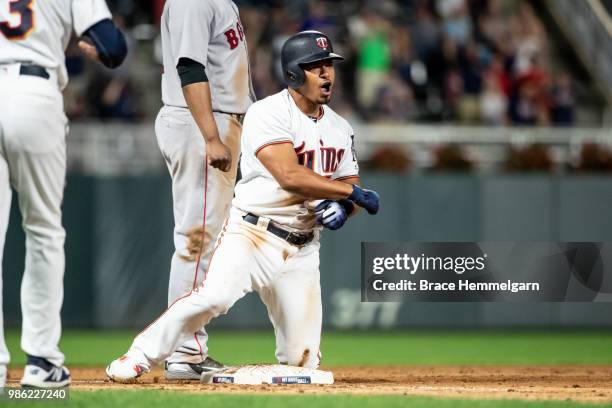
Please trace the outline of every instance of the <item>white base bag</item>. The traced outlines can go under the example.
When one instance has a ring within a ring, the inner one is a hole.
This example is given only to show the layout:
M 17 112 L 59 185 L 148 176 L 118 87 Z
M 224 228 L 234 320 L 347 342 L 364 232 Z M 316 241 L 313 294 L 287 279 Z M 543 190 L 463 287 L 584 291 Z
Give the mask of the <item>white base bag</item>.
M 275 365 L 249 365 L 234 367 L 228 367 L 216 372 L 203 372 L 201 378 L 201 383 L 214 384 L 246 384 L 250 385 L 267 384 L 334 384 L 333 372 L 277 364 Z

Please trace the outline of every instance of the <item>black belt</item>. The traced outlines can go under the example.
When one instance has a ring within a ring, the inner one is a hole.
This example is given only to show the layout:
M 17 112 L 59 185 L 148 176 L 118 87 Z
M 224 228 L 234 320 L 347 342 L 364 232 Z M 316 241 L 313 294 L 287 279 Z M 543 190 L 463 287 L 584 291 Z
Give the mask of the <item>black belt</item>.
M 302 234 L 297 233 L 285 230 L 281 228 L 274 225 L 270 221 L 266 230 L 291 244 L 297 246 L 301 246 L 305 245 L 311 241 L 314 237 L 314 233 Z M 258 224 L 259 217 L 251 213 L 247 213 L 246 215 L 242 217 L 244 221 L 248 222 L 254 225 Z
M 44 67 L 36 65 L 30 64 L 21 64 L 20 69 L 20 75 L 24 75 L 40 77 L 45 79 L 49 79 L 50 75 Z
M 223 111 L 215 110 L 213 111 L 215 112 L 229 115 L 235 119 L 239 122 L 242 123 L 243 117 L 244 119 L 244 114 L 232 113 Z

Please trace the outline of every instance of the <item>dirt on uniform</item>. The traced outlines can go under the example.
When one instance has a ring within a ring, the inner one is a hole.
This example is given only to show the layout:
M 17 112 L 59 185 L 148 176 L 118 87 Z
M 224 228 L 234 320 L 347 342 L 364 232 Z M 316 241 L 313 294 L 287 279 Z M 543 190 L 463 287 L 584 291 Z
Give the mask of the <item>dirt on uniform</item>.
M 88 368 L 70 367 L 73 378 L 72 390 L 139 389 L 160 389 L 199 393 L 238 393 L 278 395 L 283 394 L 329 394 L 426 396 L 489 399 L 562 400 L 569 400 L 585 402 L 612 402 L 612 366 L 454 366 L 322 367 L 322 369 L 334 371 L 335 385 L 263 385 L 201 384 L 196 381 L 165 381 L 162 369 L 156 369 L 140 378 L 136 384 L 118 384 L 107 380 L 103 368 Z M 21 369 L 10 369 L 8 386 L 16 385 L 21 374 Z

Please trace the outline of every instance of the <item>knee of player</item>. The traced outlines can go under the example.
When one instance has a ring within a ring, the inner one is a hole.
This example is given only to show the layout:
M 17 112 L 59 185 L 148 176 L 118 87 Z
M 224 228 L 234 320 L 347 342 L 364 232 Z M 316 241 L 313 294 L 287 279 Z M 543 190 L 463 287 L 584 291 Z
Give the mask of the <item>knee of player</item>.
M 210 293 L 201 295 L 206 299 L 206 307 L 214 317 L 222 314 L 226 314 L 229 309 L 233 304 L 235 300 L 230 294 L 226 293 Z M 226 292 L 224 291 L 218 291 L 221 292 Z
M 295 347 L 289 348 L 287 355 L 288 359 L 287 364 L 294 366 L 309 368 L 317 368 L 319 365 L 319 357 L 318 350 L 314 350 L 310 347 L 300 346 L 302 347 Z
M 42 243 L 46 243 L 49 241 L 60 243 L 64 241 L 66 235 L 65 230 L 61 224 L 61 222 L 44 222 L 30 223 L 24 220 L 23 229 L 28 239 L 32 239 L 36 241 L 40 241 Z

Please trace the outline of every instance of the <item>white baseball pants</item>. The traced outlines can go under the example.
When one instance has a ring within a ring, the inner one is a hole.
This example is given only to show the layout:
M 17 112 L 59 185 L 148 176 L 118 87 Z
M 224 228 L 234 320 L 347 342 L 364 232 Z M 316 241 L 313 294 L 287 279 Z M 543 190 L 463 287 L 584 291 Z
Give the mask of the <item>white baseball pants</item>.
M 276 357 L 280 363 L 311 368 L 318 367 L 320 359 L 319 349 L 322 319 L 322 309 L 319 270 L 319 245 L 318 238 L 301 248 L 292 245 L 265 230 L 265 224 L 255 226 L 243 220 L 241 211 L 233 208 L 219 236 L 208 269 L 202 282 L 197 289 L 178 299 L 156 320 L 137 336 L 127 354 L 145 364 L 150 365 L 164 360 L 181 344 L 216 316 L 226 313 L 235 302 L 253 290 L 257 292 L 266 306 L 276 334 Z
M 215 121 L 222 141 L 232 151 L 232 166 L 230 171 L 223 172 L 207 165 L 205 154 L 205 142 L 189 110 L 185 108 L 165 106 L 160 111 L 156 119 L 155 128 L 158 144 L 166 163 L 172 179 L 172 185 L 174 220 L 174 239 L 175 251 L 171 260 L 168 296 L 168 304 L 172 303 L 178 298 L 201 285 L 212 252 L 213 244 L 220 231 L 223 221 L 227 217 L 234 190 L 240 152 L 240 137 L 242 126 L 232 115 L 214 112 Z M 204 328 L 192 331 L 191 336 L 182 343 L 167 361 L 199 363 L 207 357 L 207 335 Z M 199 258 L 194 261 L 186 261 L 183 257 L 187 255 L 187 233 L 192 227 L 204 225 L 204 246 Z
M 17 193 L 26 239 L 26 251 L 25 268 L 21 288 L 22 332 L 21 347 L 27 354 L 44 358 L 56 365 L 63 365 L 64 357 L 58 346 L 61 334 L 60 310 L 63 302 L 63 280 L 65 264 L 64 246 L 65 234 L 61 221 L 61 206 L 65 181 L 67 119 L 63 110 L 63 99 L 55 80 L 19 74 L 19 64 L 0 65 L 0 87 L 3 96 L 0 100 L 0 269 L 11 204 L 11 185 Z M 4 339 L 2 314 L 0 312 L 0 365 L 8 364 L 10 358 Z M 0 289 L 0 309 L 2 304 L 2 294 Z

